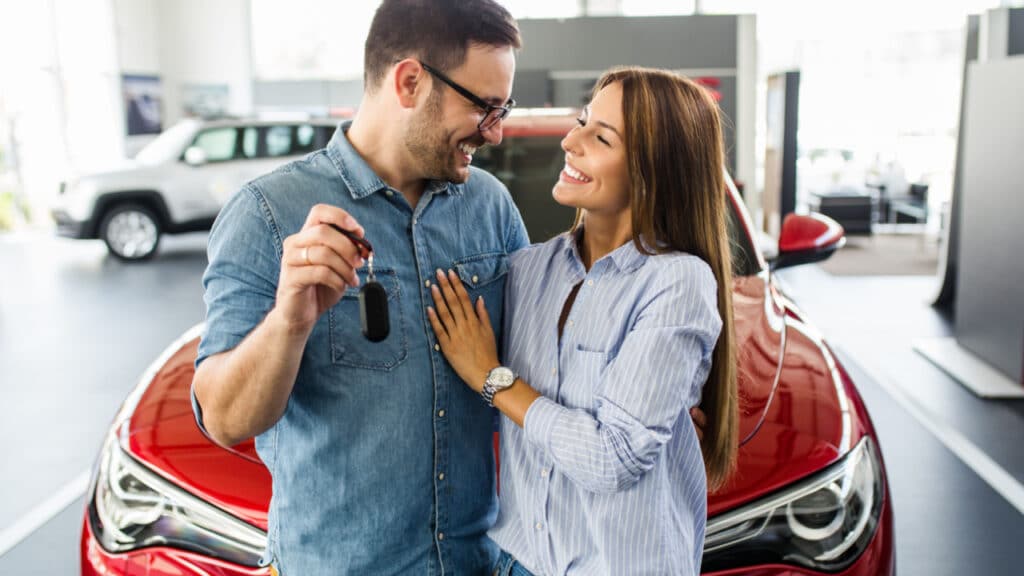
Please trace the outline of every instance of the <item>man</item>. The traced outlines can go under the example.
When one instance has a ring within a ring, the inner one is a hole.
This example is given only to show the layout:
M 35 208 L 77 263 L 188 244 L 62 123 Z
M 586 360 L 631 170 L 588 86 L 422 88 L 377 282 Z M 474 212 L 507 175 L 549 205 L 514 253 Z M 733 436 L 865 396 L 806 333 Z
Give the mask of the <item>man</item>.
M 502 293 L 508 254 L 527 244 L 526 230 L 505 188 L 492 176 L 469 166 L 477 147 L 501 142 L 502 122 L 513 103 L 511 93 L 519 34 L 513 18 L 493 0 L 385 0 L 377 11 L 366 42 L 364 99 L 354 120 L 341 126 L 327 148 L 247 184 L 225 207 L 211 233 L 206 275 L 207 327 L 196 362 L 192 399 L 198 420 L 212 439 L 226 446 L 256 435 L 256 447 L 273 478 L 266 561 L 284 576 L 330 574 L 482 574 L 490 568 L 498 553 L 485 535 L 496 514 L 492 411 L 451 370 L 437 346 L 426 313 L 436 269 L 457 270 L 474 294 L 484 297 L 495 326 L 501 326 Z M 357 292 L 368 279 L 363 253 L 333 225 L 366 238 L 373 246 L 375 278 L 388 294 L 390 335 L 382 342 L 372 344 L 361 335 Z

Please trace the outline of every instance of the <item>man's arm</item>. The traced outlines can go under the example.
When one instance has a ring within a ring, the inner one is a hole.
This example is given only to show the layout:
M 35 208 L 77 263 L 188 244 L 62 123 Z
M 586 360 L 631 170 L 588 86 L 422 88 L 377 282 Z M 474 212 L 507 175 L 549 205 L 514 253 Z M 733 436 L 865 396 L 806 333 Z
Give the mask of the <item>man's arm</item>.
M 194 374 L 193 387 L 203 415 L 203 425 L 208 435 L 220 445 L 230 446 L 261 433 L 273 426 L 282 416 L 296 378 L 302 355 L 309 333 L 288 327 L 275 308 L 236 348 L 205 359 Z
M 209 356 L 198 365 L 193 382 L 193 389 L 202 413 L 202 423 L 208 435 L 219 444 L 229 446 L 266 431 L 281 418 L 295 382 L 306 343 L 319 317 L 338 302 L 348 286 L 357 286 L 359 282 L 355 271 L 363 262 L 359 249 L 346 236 L 330 228 L 333 224 L 362 236 L 364 231 L 355 220 L 340 208 L 319 204 L 311 210 L 301 231 L 283 240 L 280 275 L 273 307 L 260 323 L 234 348 Z M 211 266 L 215 265 L 216 254 L 212 256 Z M 211 308 L 220 304 L 214 301 Z

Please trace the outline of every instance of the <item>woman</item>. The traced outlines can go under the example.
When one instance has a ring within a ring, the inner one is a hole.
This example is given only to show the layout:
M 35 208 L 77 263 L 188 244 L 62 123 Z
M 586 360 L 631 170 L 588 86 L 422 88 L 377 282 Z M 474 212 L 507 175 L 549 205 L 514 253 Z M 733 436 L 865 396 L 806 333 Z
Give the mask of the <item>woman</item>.
M 571 232 L 513 254 L 507 285 L 503 356 L 509 369 L 502 368 L 482 298 L 473 303 L 455 272 L 439 273 L 428 315 L 444 354 L 461 378 L 502 412 L 500 512 L 490 535 L 503 550 L 498 574 L 699 574 L 706 518 L 706 490 L 722 485 L 733 466 L 737 447 L 737 407 L 731 295 L 731 264 L 725 220 L 722 137 L 717 106 L 704 89 L 690 80 L 662 71 L 632 68 L 609 71 L 599 80 L 591 103 L 562 143 L 567 162 L 552 193 L 558 203 L 578 208 Z M 699 404 L 707 417 L 702 443 L 687 411 Z

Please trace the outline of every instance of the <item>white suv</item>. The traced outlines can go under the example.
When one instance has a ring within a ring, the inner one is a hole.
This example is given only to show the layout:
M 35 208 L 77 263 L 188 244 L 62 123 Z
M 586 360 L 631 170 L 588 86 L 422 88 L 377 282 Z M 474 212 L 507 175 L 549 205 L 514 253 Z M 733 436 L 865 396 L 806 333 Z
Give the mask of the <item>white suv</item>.
M 140 151 L 135 158 L 120 169 L 85 175 L 62 183 L 51 212 L 59 235 L 83 239 L 102 239 L 115 257 L 128 261 L 148 259 L 155 253 L 162 235 L 207 230 L 228 198 L 247 182 L 289 161 L 326 146 L 336 128 L 337 119 L 290 121 L 230 120 L 208 121 L 188 119 L 173 126 Z

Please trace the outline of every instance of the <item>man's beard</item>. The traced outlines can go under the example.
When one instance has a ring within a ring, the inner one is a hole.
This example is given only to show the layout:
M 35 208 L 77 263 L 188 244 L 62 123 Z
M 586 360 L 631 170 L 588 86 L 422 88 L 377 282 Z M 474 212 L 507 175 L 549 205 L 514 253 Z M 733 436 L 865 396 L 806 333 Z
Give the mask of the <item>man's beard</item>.
M 437 125 L 441 115 L 441 94 L 436 92 L 431 94 L 426 106 L 420 114 L 413 118 L 405 136 L 405 146 L 421 166 L 425 178 L 456 183 L 464 183 L 468 177 L 468 171 L 461 171 L 456 164 L 455 152 L 450 143 L 454 132 L 446 132 Z

